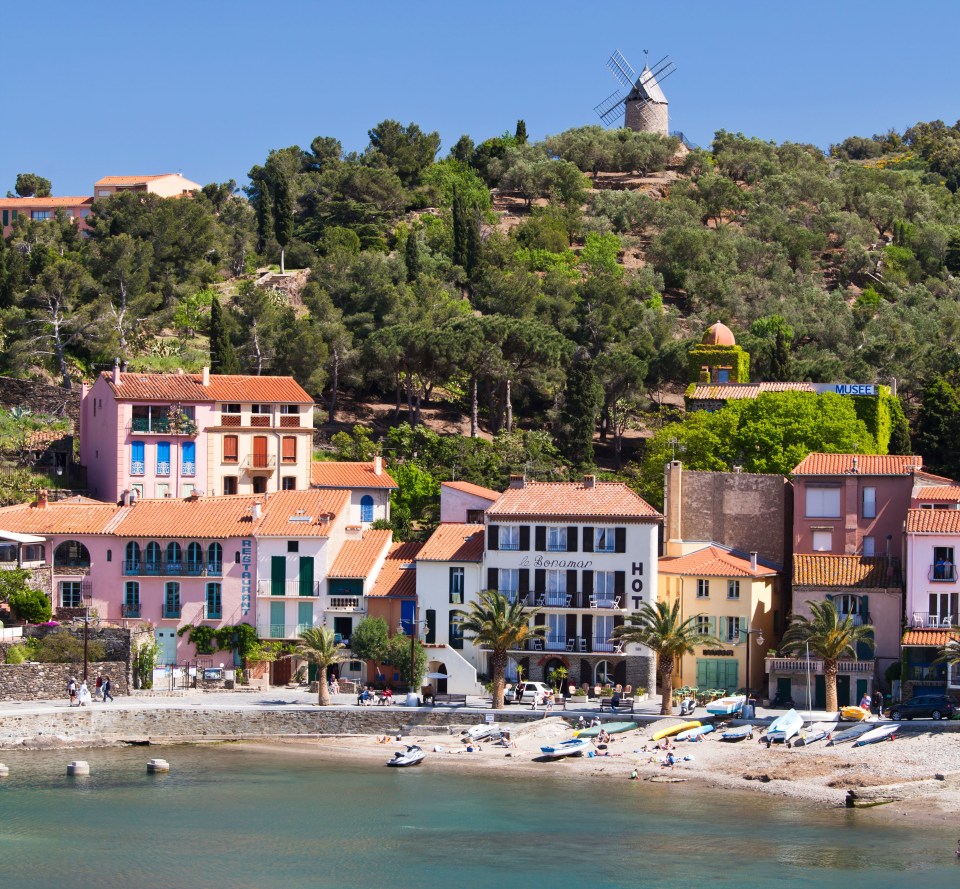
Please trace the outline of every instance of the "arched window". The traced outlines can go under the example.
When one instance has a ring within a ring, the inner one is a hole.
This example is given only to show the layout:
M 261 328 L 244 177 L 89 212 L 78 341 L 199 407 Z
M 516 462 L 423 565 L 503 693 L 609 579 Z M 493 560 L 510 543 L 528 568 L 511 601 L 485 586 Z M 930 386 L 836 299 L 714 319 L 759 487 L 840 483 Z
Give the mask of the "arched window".
M 857 624 L 856 618 L 860 616 L 860 596 L 849 594 L 841 594 L 833 597 L 833 601 L 840 619 L 844 619 L 848 616 L 853 616 Z
M 360 503 L 361 513 L 361 522 L 373 522 L 374 518 L 374 501 L 371 495 L 364 495 L 361 499 Z
M 197 576 L 202 573 L 203 565 L 203 553 L 202 546 L 196 541 L 189 543 L 187 550 L 187 561 L 186 568 L 187 574 Z
M 214 542 L 209 545 L 207 553 L 207 568 L 208 574 L 215 575 L 220 575 L 222 572 L 222 545 L 216 542 Z
M 183 569 L 182 548 L 178 542 L 172 541 L 167 545 L 166 552 L 166 574 L 181 574 Z
M 614 680 L 614 668 L 612 663 L 604 660 L 597 663 L 595 670 L 595 684 L 603 686 L 608 683 L 612 684 Z
M 58 545 L 54 553 L 54 567 L 90 568 L 90 556 L 86 547 L 78 541 L 65 541 Z
M 161 567 L 161 548 L 157 542 L 152 541 L 146 546 L 145 557 L 145 573 L 149 575 L 159 575 Z

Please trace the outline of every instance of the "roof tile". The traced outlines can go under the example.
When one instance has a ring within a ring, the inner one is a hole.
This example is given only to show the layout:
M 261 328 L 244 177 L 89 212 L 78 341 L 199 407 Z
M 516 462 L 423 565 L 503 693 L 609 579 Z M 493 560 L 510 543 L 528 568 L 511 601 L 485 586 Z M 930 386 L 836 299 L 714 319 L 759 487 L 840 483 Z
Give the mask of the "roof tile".
M 0 198 L 0 208 L 7 209 L 25 210 L 29 208 L 43 209 L 47 208 L 52 209 L 61 207 L 66 208 L 88 206 L 93 203 L 93 197 L 87 196 L 51 196 L 46 197 Z
M 548 517 L 559 519 L 663 519 L 658 512 L 624 483 L 616 482 L 596 482 L 589 488 L 582 482 L 547 483 L 525 482 L 524 487 L 508 488 L 486 512 L 491 519 L 512 519 Z
M 424 544 L 418 542 L 394 543 L 379 573 L 375 584 L 368 595 L 372 597 L 416 598 L 416 574 L 415 561 Z
M 752 569 L 749 559 L 744 559 L 735 555 L 725 548 L 712 545 L 680 557 L 667 557 L 658 559 L 658 570 L 665 575 L 675 575 L 709 577 L 769 577 L 777 575 L 777 570 L 759 564 L 756 570 Z
M 960 640 L 960 631 L 956 631 L 924 629 L 907 630 L 902 637 L 902 645 L 907 646 L 930 647 L 942 647 L 954 640 Z
M 376 488 L 395 489 L 399 486 L 384 468 L 377 475 L 374 462 L 318 461 L 314 461 L 311 470 L 311 483 L 314 488 L 342 488 L 346 489 L 363 488 Z
M 445 482 L 441 482 L 441 488 L 445 487 L 485 499 L 492 501 L 496 500 L 501 496 L 500 492 L 495 491 L 491 489 L 465 481 L 449 481 Z
M 202 374 L 174 374 L 120 373 L 120 384 L 114 384 L 112 372 L 106 371 L 101 374 L 117 399 L 141 401 L 234 402 L 252 402 L 313 404 L 315 400 L 290 376 L 210 375 L 208 386 L 203 385 Z
M 476 524 L 444 523 L 438 526 L 421 550 L 417 558 L 421 561 L 460 561 L 479 562 L 483 559 L 484 545 L 484 526 Z
M 927 502 L 949 502 L 953 503 L 960 502 L 960 485 L 944 485 L 918 488 L 914 496 L 915 500 Z
M 793 582 L 795 586 L 837 587 L 850 588 L 892 588 L 901 586 L 901 573 L 899 558 L 873 557 L 849 555 L 795 554 L 793 558 L 794 577 Z
M 256 537 L 324 537 L 329 535 L 330 522 L 349 507 L 349 493 L 345 491 L 330 491 L 302 490 L 298 491 L 280 491 L 269 494 L 264 501 L 261 520 L 256 528 Z
M 906 527 L 907 533 L 925 533 L 960 534 L 960 510 L 954 509 L 919 509 L 908 509 Z
M 116 505 L 98 502 L 87 502 L 61 501 L 48 503 L 46 507 L 40 508 L 33 504 L 21 504 L 0 508 L 0 528 L 7 531 L 45 535 L 77 534 L 81 535 L 109 533 L 110 524 L 123 508 Z
M 882 475 L 907 476 L 911 474 L 911 470 L 919 470 L 922 466 L 922 457 L 917 455 L 830 454 L 824 453 L 811 453 L 792 470 L 792 475 L 839 475 L 854 474 L 869 476 Z
M 386 530 L 368 530 L 364 532 L 361 539 L 349 539 L 343 543 L 328 573 L 329 578 L 368 578 L 377 563 L 387 551 L 392 541 L 392 531 Z

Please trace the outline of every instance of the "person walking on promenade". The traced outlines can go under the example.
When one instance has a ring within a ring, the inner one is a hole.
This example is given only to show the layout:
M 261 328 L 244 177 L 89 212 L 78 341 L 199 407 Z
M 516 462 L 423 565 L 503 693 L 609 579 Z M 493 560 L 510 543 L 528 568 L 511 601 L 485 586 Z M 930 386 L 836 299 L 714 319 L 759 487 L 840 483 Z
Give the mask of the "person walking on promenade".
M 75 677 L 70 677 L 67 685 L 68 699 L 69 706 L 74 706 L 77 701 L 77 683 Z
M 79 706 L 87 706 L 91 700 L 91 694 L 87 686 L 86 681 L 83 681 L 78 692 L 78 702 Z
M 102 686 L 102 698 L 104 703 L 109 699 L 112 703 L 114 699 L 111 693 L 112 687 L 111 679 L 108 675 L 104 680 Z
M 102 696 L 103 680 L 102 674 L 98 672 L 95 684 L 94 700 L 102 700 Z

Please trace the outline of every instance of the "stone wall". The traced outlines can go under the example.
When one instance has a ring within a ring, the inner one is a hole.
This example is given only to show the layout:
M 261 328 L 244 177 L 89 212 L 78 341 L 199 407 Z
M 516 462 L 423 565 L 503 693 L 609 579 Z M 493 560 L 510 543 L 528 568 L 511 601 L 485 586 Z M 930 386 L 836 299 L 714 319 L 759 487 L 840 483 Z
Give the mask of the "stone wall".
M 67 698 L 66 690 L 69 679 L 74 676 L 79 683 L 82 678 L 83 664 L 43 663 L 0 664 L 0 701 L 54 700 Z M 88 686 L 92 693 L 98 672 L 111 677 L 113 696 L 130 694 L 129 679 L 122 669 L 123 665 L 116 662 L 88 663 Z
M 59 417 L 69 417 L 72 421 L 75 429 L 79 427 L 80 403 L 80 389 L 67 390 L 55 385 L 0 376 L 0 406 L 8 409 L 17 406 L 25 406 L 35 413 L 41 413 Z

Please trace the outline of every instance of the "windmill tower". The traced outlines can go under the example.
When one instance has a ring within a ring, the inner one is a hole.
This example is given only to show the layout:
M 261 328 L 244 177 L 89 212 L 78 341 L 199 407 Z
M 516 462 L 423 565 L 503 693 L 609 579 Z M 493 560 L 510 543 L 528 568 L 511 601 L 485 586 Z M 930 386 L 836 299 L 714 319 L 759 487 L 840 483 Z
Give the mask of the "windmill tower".
M 624 126 L 636 131 L 657 133 L 669 136 L 668 115 L 668 103 L 660 84 L 677 69 L 667 55 L 652 67 L 646 62 L 647 51 L 644 49 L 645 65 L 639 76 L 619 50 L 615 50 L 605 65 L 620 83 L 622 88 L 613 93 L 596 106 L 595 110 L 605 125 L 609 126 L 620 120 L 620 115 L 624 113 Z

